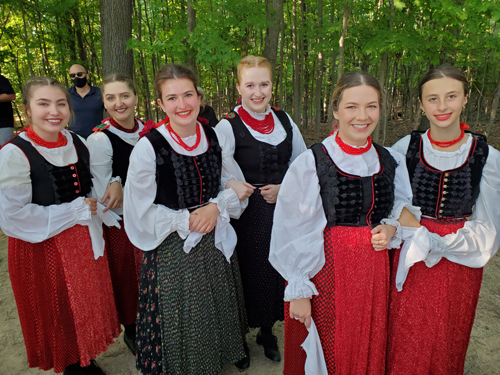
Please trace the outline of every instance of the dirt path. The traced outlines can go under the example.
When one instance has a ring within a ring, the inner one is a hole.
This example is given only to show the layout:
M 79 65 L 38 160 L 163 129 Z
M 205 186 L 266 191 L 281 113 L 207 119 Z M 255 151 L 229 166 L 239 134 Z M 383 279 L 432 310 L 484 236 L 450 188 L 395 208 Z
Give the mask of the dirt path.
M 485 268 L 483 284 L 475 323 L 468 352 L 466 366 L 466 374 L 500 374 L 500 258 L 498 254 Z M 0 231 L 0 374 L 4 375 L 47 374 L 55 374 L 51 371 L 45 372 L 35 369 L 29 369 L 27 365 L 26 354 L 15 303 L 9 279 L 7 261 L 7 237 Z M 99 365 L 105 370 L 108 375 L 122 375 L 139 374 L 135 367 L 135 359 L 124 344 L 121 336 L 108 349 L 97 358 Z M 249 344 L 251 357 L 251 367 L 246 372 L 239 372 L 233 365 L 225 368 L 221 375 L 247 374 L 252 375 L 277 375 L 282 373 L 283 363 L 272 363 L 264 357 L 262 348 L 255 344 L 256 329 L 249 333 L 247 339 Z M 279 323 L 275 332 L 279 335 L 280 349 L 283 354 L 283 324 Z

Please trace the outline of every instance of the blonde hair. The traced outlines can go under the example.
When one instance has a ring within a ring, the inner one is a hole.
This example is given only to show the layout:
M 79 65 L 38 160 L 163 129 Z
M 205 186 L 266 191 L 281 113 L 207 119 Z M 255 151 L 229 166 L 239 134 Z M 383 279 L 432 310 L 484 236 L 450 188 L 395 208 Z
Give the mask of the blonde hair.
M 241 79 L 242 72 L 244 68 L 261 67 L 267 68 L 269 71 L 271 79 L 271 83 L 273 80 L 273 76 L 272 69 L 271 65 L 267 59 L 267 58 L 260 56 L 248 55 L 242 59 L 239 63 L 237 67 L 237 78 L 238 84 L 241 84 Z

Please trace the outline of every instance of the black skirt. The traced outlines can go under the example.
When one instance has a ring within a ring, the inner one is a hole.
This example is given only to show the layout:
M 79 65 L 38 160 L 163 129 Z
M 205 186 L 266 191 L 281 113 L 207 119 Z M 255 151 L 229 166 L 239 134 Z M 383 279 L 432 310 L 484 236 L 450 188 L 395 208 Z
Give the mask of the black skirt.
M 137 348 L 137 368 L 145 374 L 219 374 L 224 366 L 242 359 L 245 355 L 243 348 L 243 338 L 247 331 L 246 318 L 244 313 L 241 283 L 235 255 L 229 264 L 221 251 L 214 247 L 214 232 L 204 236 L 198 245 L 187 254 L 183 250 L 184 241 L 176 233 L 172 233 L 157 249 L 145 253 L 141 274 L 138 309 L 136 344 Z
M 272 327 L 276 321 L 283 320 L 284 308 L 284 297 L 285 281 L 281 276 L 271 265 L 268 260 L 275 205 L 266 202 L 257 188 L 250 197 L 248 206 L 239 219 L 231 222 L 236 231 L 238 238 L 236 249 L 240 266 L 248 321 L 250 327 Z

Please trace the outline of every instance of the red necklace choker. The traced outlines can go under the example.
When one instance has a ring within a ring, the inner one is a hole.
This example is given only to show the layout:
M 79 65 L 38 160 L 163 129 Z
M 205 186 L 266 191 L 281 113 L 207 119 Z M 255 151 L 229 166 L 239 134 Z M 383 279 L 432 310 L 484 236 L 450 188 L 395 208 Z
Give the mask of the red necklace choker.
M 367 145 L 363 147 L 354 147 L 344 142 L 340 137 L 338 133 L 336 134 L 335 140 L 337 144 L 341 149 L 344 152 L 350 155 L 360 155 L 366 152 L 371 148 L 372 144 L 372 140 L 370 136 L 367 139 Z
M 469 126 L 463 123 L 460 123 L 460 127 L 461 131 L 459 136 L 455 139 L 450 141 L 435 141 L 435 140 L 431 138 L 431 129 L 427 134 L 427 136 L 430 142 L 435 145 L 439 147 L 444 148 L 450 147 L 456 144 L 462 140 L 465 134 L 464 130 L 469 129 Z
M 201 134 L 200 127 L 197 123 L 196 126 L 196 141 L 194 145 L 192 146 L 188 146 L 182 139 L 172 128 L 169 121 L 168 123 L 167 121 L 166 127 L 169 133 L 172 138 L 176 143 L 187 151 L 192 151 L 196 149 L 199 145 L 201 140 Z
M 139 128 L 139 121 L 136 119 L 134 119 L 134 127 L 131 129 L 129 129 L 125 128 L 118 123 L 116 121 L 113 117 L 110 117 L 110 118 L 103 121 L 103 123 L 107 120 L 109 120 L 109 123 L 114 127 L 121 131 L 128 133 L 136 133 Z
M 272 112 L 268 113 L 263 120 L 258 120 L 253 117 L 250 113 L 241 106 L 238 110 L 238 113 L 244 123 L 251 127 L 254 130 L 262 134 L 269 134 L 273 132 L 274 128 L 274 120 Z
M 40 146 L 51 149 L 54 148 L 58 148 L 66 145 L 67 144 L 67 140 L 61 132 L 58 133 L 58 140 L 54 142 L 51 142 L 43 140 L 42 138 L 37 135 L 31 126 L 30 125 L 27 129 L 27 136 L 33 141 Z

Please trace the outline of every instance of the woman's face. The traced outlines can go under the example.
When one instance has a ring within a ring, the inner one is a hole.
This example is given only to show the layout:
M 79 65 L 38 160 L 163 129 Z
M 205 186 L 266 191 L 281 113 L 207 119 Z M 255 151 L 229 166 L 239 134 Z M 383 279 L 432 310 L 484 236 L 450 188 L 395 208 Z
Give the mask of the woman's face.
M 71 111 L 67 99 L 66 94 L 61 88 L 52 86 L 40 86 L 33 89 L 29 105 L 26 109 L 26 113 L 30 119 L 30 125 L 38 136 L 45 140 L 50 142 L 57 141 L 59 132 L 67 125 L 70 118 Z
M 181 78 L 179 79 L 170 79 L 163 82 L 161 86 L 161 99 L 158 99 L 158 103 L 162 109 L 170 119 L 170 124 L 175 131 L 182 129 L 190 128 L 195 129 L 200 107 L 200 98 L 194 86 L 192 81 L 186 78 Z
M 467 98 L 464 92 L 464 88 L 462 82 L 452 78 L 446 77 L 432 80 L 425 83 L 422 88 L 422 98 L 420 104 L 422 110 L 425 111 L 426 115 L 429 120 L 432 127 L 455 129 L 455 127 L 459 127 L 460 121 L 460 116 L 463 107 L 467 102 Z
M 380 113 L 379 96 L 377 90 L 370 86 L 363 85 L 345 89 L 342 94 L 341 100 L 338 106 L 338 111 L 334 111 L 334 115 L 338 122 L 339 135 L 342 140 L 351 145 L 356 146 L 363 146 L 377 125 Z
M 262 113 L 266 111 L 272 95 L 272 86 L 271 75 L 269 71 L 266 67 L 252 67 L 250 68 L 244 68 L 241 72 L 241 82 L 237 85 L 237 89 L 242 98 L 242 101 L 246 108 L 253 112 Z
M 135 108 L 137 104 L 138 98 L 131 88 L 124 82 L 112 82 L 105 85 L 103 89 L 104 102 L 104 106 L 109 114 L 111 116 L 119 123 L 127 121 L 134 118 Z

